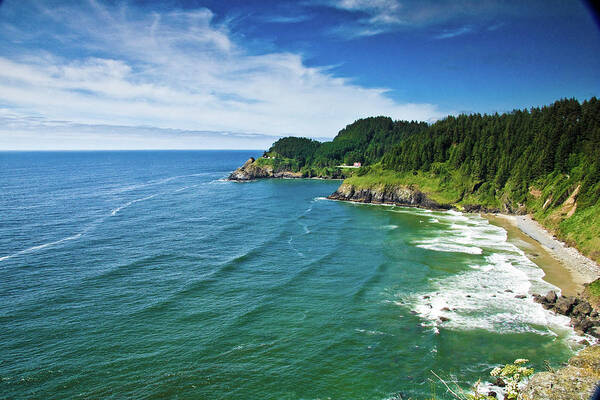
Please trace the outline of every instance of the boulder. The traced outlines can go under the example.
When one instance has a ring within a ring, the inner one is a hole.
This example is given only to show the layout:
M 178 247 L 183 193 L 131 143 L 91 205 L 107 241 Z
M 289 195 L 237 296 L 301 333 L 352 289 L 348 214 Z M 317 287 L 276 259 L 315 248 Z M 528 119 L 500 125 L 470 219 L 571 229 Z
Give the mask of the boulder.
M 557 313 L 564 315 L 569 315 L 577 303 L 577 299 L 572 296 L 561 296 L 556 302 L 554 309 Z
M 591 306 L 587 301 L 583 300 L 584 301 L 581 301 L 573 308 L 572 313 L 573 315 L 583 317 L 588 316 L 593 310 Z
M 546 302 L 551 304 L 556 302 L 558 298 L 558 297 L 555 291 L 549 291 L 544 298 L 545 302 Z

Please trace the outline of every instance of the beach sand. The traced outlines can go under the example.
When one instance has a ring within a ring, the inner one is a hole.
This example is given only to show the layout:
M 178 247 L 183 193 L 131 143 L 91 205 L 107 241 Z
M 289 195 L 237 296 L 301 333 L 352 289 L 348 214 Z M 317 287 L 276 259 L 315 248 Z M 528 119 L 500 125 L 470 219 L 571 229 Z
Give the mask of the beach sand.
M 527 257 L 539 266 L 545 273 L 544 280 L 560 288 L 563 295 L 575 295 L 583 290 L 583 284 L 591 282 L 600 277 L 600 266 L 590 259 L 584 256 L 575 249 L 567 246 L 557 239 L 529 216 L 518 216 L 499 214 L 483 214 L 492 224 L 503 227 L 508 233 L 508 241 L 524 251 Z

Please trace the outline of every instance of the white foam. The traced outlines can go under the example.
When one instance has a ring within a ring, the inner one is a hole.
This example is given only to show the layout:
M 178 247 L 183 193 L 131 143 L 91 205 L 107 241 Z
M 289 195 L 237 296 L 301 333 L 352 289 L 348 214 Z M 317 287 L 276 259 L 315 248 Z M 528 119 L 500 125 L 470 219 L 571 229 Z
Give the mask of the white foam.
M 110 215 L 113 216 L 117 215 L 120 211 L 132 205 L 133 204 L 147 200 L 148 200 L 157 196 L 159 194 L 155 194 L 142 198 L 136 199 L 128 202 L 123 205 L 116 208 L 112 210 Z
M 0 257 L 0 261 L 2 261 L 13 258 L 17 256 L 26 254 L 49 247 L 57 245 L 62 243 L 80 238 L 84 233 L 79 233 L 56 241 L 55 241 L 35 246 L 22 250 L 10 255 Z
M 394 230 L 398 228 L 398 225 L 384 225 L 380 227 L 382 228 L 380 229 L 389 230 Z
M 486 220 L 478 216 L 468 216 L 456 211 L 434 213 L 441 227 L 429 225 L 428 229 L 434 228 L 435 238 L 416 240 L 412 243 L 417 247 L 438 251 L 459 252 L 482 256 L 481 260 L 470 264 L 466 271 L 431 279 L 428 290 L 403 298 L 395 304 L 411 308 L 424 320 L 423 324 L 437 333 L 440 328 L 460 330 L 482 329 L 500 333 L 517 332 L 533 332 L 543 335 L 558 335 L 578 338 L 569 326 L 569 319 L 546 310 L 539 304 L 535 303 L 529 293 L 544 293 L 549 290 L 559 290 L 543 280 L 544 272 L 525 256 L 523 252 L 507 241 L 507 232 L 503 229 L 492 225 Z M 441 318 L 449 319 L 443 323 Z
M 395 336 L 392 334 L 375 330 L 368 330 L 357 328 L 356 327 L 355 331 L 360 333 L 364 333 L 368 335 L 372 335 L 389 336 Z
M 437 239 L 432 239 L 425 241 L 421 241 L 421 243 L 416 245 L 416 247 L 437 251 L 450 252 L 455 252 L 473 254 L 482 254 L 482 249 L 474 246 L 461 246 L 456 244 L 444 242 L 443 240 Z
M 185 186 L 175 190 L 174 192 L 176 193 L 195 187 L 199 185 L 188 185 L 190 186 Z

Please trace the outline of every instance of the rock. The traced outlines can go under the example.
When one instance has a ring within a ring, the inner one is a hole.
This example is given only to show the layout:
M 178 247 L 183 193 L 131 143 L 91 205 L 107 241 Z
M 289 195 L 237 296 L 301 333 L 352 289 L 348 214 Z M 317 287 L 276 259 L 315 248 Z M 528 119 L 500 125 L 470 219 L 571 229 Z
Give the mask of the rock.
M 594 310 L 594 312 L 593 310 L 590 314 L 590 317 L 595 318 L 597 318 L 599 316 L 598 312 Z
M 600 346 L 591 346 L 584 349 L 577 355 L 570 359 L 566 367 L 553 372 L 542 372 L 534 374 L 530 379 L 522 392 L 525 398 L 540 400 L 585 400 L 589 399 L 594 390 L 596 384 L 600 379 Z
M 556 302 L 558 298 L 558 297 L 555 291 L 549 291 L 544 298 L 544 299 L 546 302 L 551 304 Z
M 559 313 L 563 315 L 570 315 L 571 312 L 573 308 L 577 303 L 577 299 L 575 297 L 571 296 L 561 296 L 556 302 L 554 309 L 557 313 Z
M 450 311 L 450 308 L 446 307 L 445 307 L 444 307 L 440 310 L 443 311 L 447 311 L 445 312 Z
M 427 209 L 446 210 L 452 208 L 448 205 L 440 204 L 430 199 L 423 193 L 417 189 L 410 186 L 400 185 L 389 185 L 381 184 L 366 188 L 359 188 L 347 183 L 343 183 L 335 192 L 327 197 L 330 199 L 367 203 L 384 204 L 389 204 L 427 208 Z
M 586 301 L 584 300 L 579 302 L 579 304 L 573 308 L 572 313 L 573 315 L 580 316 L 587 316 L 593 311 L 591 305 Z
M 497 398 L 497 393 L 494 391 L 488 391 L 487 396 L 494 398 Z
M 505 387 L 507 385 L 501 377 L 498 377 L 494 383 L 495 386 L 501 387 Z
M 509 289 L 506 289 L 505 292 L 508 293 L 513 293 L 513 291 Z
M 572 325 L 578 333 L 581 333 L 588 332 L 594 325 L 590 320 L 584 317 L 575 317 L 571 319 L 571 323 Z
M 554 373 L 548 372 L 541 372 L 533 375 L 522 392 L 525 398 L 540 400 L 588 400 L 593 392 L 597 378 L 592 376 L 581 374 L 578 368 L 567 366 Z
M 446 317 L 442 316 L 440 316 L 439 319 L 441 322 L 445 322 L 450 321 L 450 319 Z
M 593 336 L 597 338 L 600 338 L 600 327 L 596 326 L 590 329 L 588 333 Z
M 284 171 L 275 171 L 272 165 L 257 165 L 256 160 L 251 157 L 245 162 L 243 166 L 237 169 L 229 175 L 228 180 L 237 181 L 247 181 L 264 178 L 301 178 L 302 176 L 301 172 Z
M 524 295 L 515 295 L 514 297 L 518 299 L 524 299 L 528 296 Z

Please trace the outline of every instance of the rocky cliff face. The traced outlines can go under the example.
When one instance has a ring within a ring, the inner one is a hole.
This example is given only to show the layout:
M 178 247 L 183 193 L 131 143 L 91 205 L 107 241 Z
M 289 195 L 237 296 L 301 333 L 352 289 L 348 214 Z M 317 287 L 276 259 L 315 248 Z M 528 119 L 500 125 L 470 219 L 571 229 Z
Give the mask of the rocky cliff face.
M 571 317 L 571 325 L 580 334 L 586 333 L 600 339 L 600 314 L 595 310 L 589 302 L 581 298 L 573 296 L 558 296 L 554 291 L 550 291 L 545 296 L 537 295 L 533 295 L 534 301 L 540 303 L 545 308 L 566 316 Z
M 284 171 L 274 171 L 273 167 L 269 165 L 264 166 L 260 166 L 255 163 L 255 159 L 252 157 L 246 161 L 243 166 L 237 169 L 229 175 L 228 180 L 237 181 L 247 181 L 264 178 L 301 178 L 302 174 L 298 172 Z
M 438 203 L 430 199 L 423 193 L 416 189 L 410 187 L 391 185 L 377 185 L 371 188 L 365 189 L 358 189 L 349 184 L 343 183 L 333 194 L 328 197 L 329 199 L 378 204 L 392 204 L 402 206 L 410 206 L 431 209 L 450 209 L 451 206 Z
M 554 371 L 542 372 L 534 374 L 529 381 L 523 391 L 523 399 L 548 400 L 586 400 L 590 399 L 596 385 L 600 380 L 600 346 L 591 346 L 584 349 L 577 355 L 570 359 L 566 367 Z

